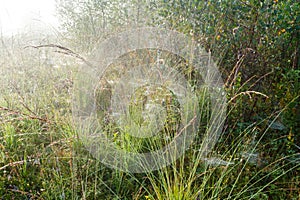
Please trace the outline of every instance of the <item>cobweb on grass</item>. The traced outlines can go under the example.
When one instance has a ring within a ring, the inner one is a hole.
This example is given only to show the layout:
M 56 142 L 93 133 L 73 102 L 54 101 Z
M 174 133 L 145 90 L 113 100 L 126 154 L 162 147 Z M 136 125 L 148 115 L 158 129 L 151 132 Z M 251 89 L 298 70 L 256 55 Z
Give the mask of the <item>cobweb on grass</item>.
M 221 77 L 209 54 L 204 51 L 198 44 L 183 34 L 173 31 L 148 27 L 137 29 L 129 30 L 114 36 L 100 44 L 90 60 L 91 65 L 83 67 L 75 87 L 75 96 L 73 104 L 74 118 L 80 130 L 80 136 L 87 149 L 97 158 L 110 167 L 137 173 L 159 169 L 172 163 L 188 149 L 196 136 L 199 123 L 199 101 L 195 87 L 209 90 L 211 105 L 211 114 L 206 133 L 203 137 L 203 143 L 200 151 L 202 156 L 206 156 L 210 152 L 219 136 L 225 118 L 226 98 Z M 182 58 L 189 64 L 175 64 L 162 56 L 166 52 Z M 201 81 L 196 80 L 200 77 Z

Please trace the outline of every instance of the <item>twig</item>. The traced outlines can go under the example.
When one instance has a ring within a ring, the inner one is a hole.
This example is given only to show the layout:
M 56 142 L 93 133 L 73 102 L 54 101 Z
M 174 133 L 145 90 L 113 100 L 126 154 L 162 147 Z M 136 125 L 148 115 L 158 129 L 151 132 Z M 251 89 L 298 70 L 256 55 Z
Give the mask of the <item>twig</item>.
M 180 137 L 178 136 L 181 135 L 181 134 L 184 130 L 188 128 L 188 126 L 189 126 L 197 119 L 197 115 L 196 115 L 182 128 L 174 138 Z
M 31 115 L 24 113 L 23 113 L 19 111 L 13 110 L 6 107 L 0 106 L 0 110 L 11 112 L 11 114 L 20 115 L 26 116 L 27 117 L 31 119 L 36 119 L 40 121 L 46 122 L 47 123 L 52 124 L 52 122 L 47 118 L 42 118 L 35 115 Z
M 232 78 L 232 80 L 229 86 L 231 88 L 236 79 L 237 74 L 241 65 L 242 64 L 245 57 L 245 55 L 242 55 L 242 56 L 237 62 L 231 71 L 231 72 L 228 77 L 225 83 L 225 84 L 227 87 L 231 78 Z
M 1 171 L 7 168 L 8 167 L 12 167 L 17 165 L 21 165 L 25 163 L 26 162 L 33 162 L 36 160 L 34 159 L 28 159 L 30 160 L 25 160 L 17 161 L 9 163 L 8 164 L 1 167 L 0 170 Z
M 92 66 L 92 64 L 88 62 L 85 58 L 81 56 L 77 53 L 76 53 L 70 49 L 66 47 L 60 45 L 52 44 L 44 44 L 46 45 L 41 45 L 35 46 L 31 45 L 23 47 L 25 48 L 29 48 L 29 47 L 37 49 L 42 48 L 57 48 L 61 50 L 56 50 L 53 52 L 61 53 L 63 54 L 72 56 L 77 58 L 81 60 L 89 66 Z
M 273 73 L 273 71 L 269 72 L 265 74 L 255 81 L 249 88 L 249 89 L 256 85 L 260 80 Z
M 248 83 L 257 76 L 255 75 L 253 75 L 253 76 L 246 80 L 239 88 L 236 93 L 237 93 Z M 250 89 L 249 87 L 248 89 Z
M 255 94 L 260 95 L 266 98 L 270 98 L 268 96 L 262 93 L 255 91 L 244 91 L 246 92 L 241 92 L 237 94 L 228 101 L 228 103 L 230 103 L 239 96 L 242 95 L 247 95 L 251 98 L 252 98 L 251 95 L 251 94 Z
M 22 96 L 20 91 L 14 83 L 12 83 L 12 85 L 17 93 L 20 99 L 19 101 L 24 108 L 28 111 L 35 116 L 37 116 L 37 115 L 36 113 L 32 111 L 33 110 L 29 108 L 28 105 L 25 104 L 25 100 L 23 96 Z
M 66 143 L 71 142 L 71 139 L 73 138 L 68 138 L 70 139 L 61 139 L 53 142 L 48 145 L 47 146 L 46 148 L 53 146 L 57 144 L 59 144 L 65 142 Z

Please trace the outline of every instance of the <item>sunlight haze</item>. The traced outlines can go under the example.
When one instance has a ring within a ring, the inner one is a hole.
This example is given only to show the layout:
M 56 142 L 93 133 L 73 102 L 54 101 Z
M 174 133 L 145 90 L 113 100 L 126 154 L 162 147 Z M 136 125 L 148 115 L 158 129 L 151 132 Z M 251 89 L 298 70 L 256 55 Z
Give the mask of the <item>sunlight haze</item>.
M 0 31 L 5 35 L 9 35 L 19 33 L 23 30 L 40 29 L 44 28 L 47 29 L 54 27 L 54 28 L 58 26 L 58 21 L 55 15 L 55 0 L 25 0 L 27 1 L 19 0 L 0 0 Z

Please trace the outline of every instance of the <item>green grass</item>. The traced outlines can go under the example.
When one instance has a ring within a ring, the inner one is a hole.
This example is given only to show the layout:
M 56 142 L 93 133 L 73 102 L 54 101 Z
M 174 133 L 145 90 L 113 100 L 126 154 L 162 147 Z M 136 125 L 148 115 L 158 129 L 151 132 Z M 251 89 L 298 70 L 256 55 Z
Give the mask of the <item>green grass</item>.
M 74 126 L 71 113 L 72 81 L 75 77 L 77 67 L 74 58 L 61 57 L 58 59 L 69 59 L 74 62 L 59 69 L 50 68 L 30 55 L 38 53 L 40 50 L 12 50 L 16 60 L 6 60 L 2 67 L 1 75 L 0 118 L 0 199 L 126 199 L 167 200 L 244 199 L 300 199 L 300 173 L 299 151 L 285 134 L 271 127 L 285 110 L 255 122 L 238 122 L 237 117 L 235 124 L 229 124 L 233 129 L 226 129 L 206 161 L 202 158 L 199 149 L 201 149 L 201 137 L 197 138 L 191 148 L 181 157 L 171 165 L 156 171 L 135 174 L 120 171 L 109 168 L 91 156 L 82 143 Z M 146 147 L 151 149 L 157 144 L 155 140 L 148 143 L 139 143 L 131 138 L 119 137 L 120 142 L 126 142 L 125 148 L 136 151 L 142 151 Z M 199 130 L 205 134 L 205 121 L 208 115 L 205 102 L 201 103 L 203 118 L 203 127 Z M 236 105 L 232 104 L 228 113 L 229 119 L 235 113 Z M 28 60 L 19 59 L 20 55 L 26 54 Z M 174 114 L 170 110 L 169 119 Z M 240 102 L 245 97 L 239 97 Z

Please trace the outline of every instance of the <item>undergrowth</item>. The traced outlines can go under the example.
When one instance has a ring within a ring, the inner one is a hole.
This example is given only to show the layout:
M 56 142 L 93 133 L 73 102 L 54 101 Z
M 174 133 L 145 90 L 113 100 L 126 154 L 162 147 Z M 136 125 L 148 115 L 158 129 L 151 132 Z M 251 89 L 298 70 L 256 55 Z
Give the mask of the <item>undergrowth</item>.
M 293 135 L 279 120 L 285 115 L 290 105 L 300 100 L 298 95 L 280 110 L 262 118 L 258 118 L 254 121 L 242 121 L 238 120 L 241 105 L 245 99 L 255 95 L 262 98 L 266 98 L 262 93 L 246 91 L 241 92 L 235 88 L 230 88 L 228 117 L 222 135 L 213 151 L 206 158 L 202 158 L 199 150 L 201 146 L 201 138 L 195 141 L 185 154 L 171 165 L 156 171 L 134 174 L 111 169 L 90 155 L 83 145 L 73 124 L 71 109 L 72 84 L 76 70 L 76 64 L 68 64 L 59 68 L 54 68 L 29 57 L 30 62 L 18 60 L 8 60 L 0 67 L 4 69 L 1 74 L 0 119 L 0 199 L 139 199 L 154 200 L 247 199 L 300 199 L 300 193 L 300 162 L 299 148 L 292 139 Z M 24 55 L 39 50 L 30 50 L 21 50 Z M 9 50 L 17 57 L 20 51 Z M 130 138 L 127 142 L 133 142 Z

